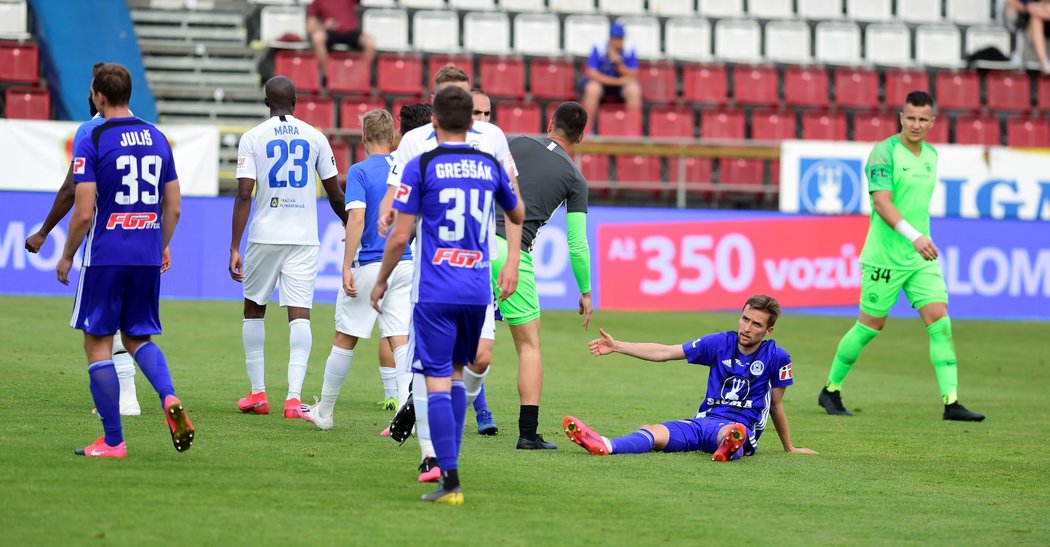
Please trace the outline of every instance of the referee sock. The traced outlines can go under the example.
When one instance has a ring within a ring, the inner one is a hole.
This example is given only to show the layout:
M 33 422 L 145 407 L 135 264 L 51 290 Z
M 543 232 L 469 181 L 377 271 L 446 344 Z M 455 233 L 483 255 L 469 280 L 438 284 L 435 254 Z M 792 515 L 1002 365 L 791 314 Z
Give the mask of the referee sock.
M 529 439 L 534 439 L 537 433 L 539 405 L 521 405 L 519 412 L 519 437 Z
M 251 390 L 253 394 L 265 391 L 264 368 L 265 319 L 244 319 L 242 326 L 242 337 L 245 353 L 247 373 L 251 384 Z
M 880 332 L 862 324 L 858 320 L 840 340 L 829 374 L 827 386 L 828 391 L 837 391 L 841 389 L 841 385 L 859 356 L 865 345 L 869 343 Z
M 166 396 L 175 394 L 169 369 L 166 363 L 166 359 L 161 349 L 152 342 L 147 342 L 138 348 L 134 357 L 143 373 L 156 391 L 162 404 Z
M 957 402 L 958 375 L 956 354 L 954 348 L 950 318 L 945 316 L 926 327 L 930 338 L 930 359 L 935 368 L 935 372 L 944 404 L 951 404 Z
M 110 446 L 115 446 L 123 442 L 121 418 L 119 411 L 119 383 L 115 368 L 112 360 L 103 360 L 91 364 L 88 368 L 90 389 L 97 413 L 101 420 L 105 434 L 105 443 Z
M 652 451 L 655 444 L 655 439 L 653 435 L 650 431 L 644 429 L 640 429 L 628 435 L 610 440 L 603 437 L 610 454 L 617 453 L 647 453 Z

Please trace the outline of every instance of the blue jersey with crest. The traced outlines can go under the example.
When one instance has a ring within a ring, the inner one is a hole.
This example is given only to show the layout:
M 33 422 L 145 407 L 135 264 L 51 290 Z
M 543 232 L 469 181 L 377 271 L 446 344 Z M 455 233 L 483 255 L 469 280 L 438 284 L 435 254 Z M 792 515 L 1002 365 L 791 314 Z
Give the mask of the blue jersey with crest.
M 387 239 L 379 234 L 377 226 L 380 204 L 386 194 L 387 188 L 386 182 L 394 159 L 391 154 L 372 154 L 362 161 L 351 166 L 347 176 L 345 197 L 346 211 L 364 208 L 364 223 L 359 250 L 356 259 L 360 265 L 381 262 Z M 402 256 L 402 260 L 410 260 L 412 256 L 410 246 Z
M 97 185 L 94 215 L 86 238 L 83 266 L 160 266 L 162 253 L 161 202 L 165 184 L 177 179 L 172 152 L 165 136 L 154 126 L 136 117 L 110 119 L 92 129 L 89 135 L 78 141 L 73 156 L 73 180 L 75 184 L 93 182 Z
M 738 335 L 735 331 L 710 334 L 682 345 L 688 362 L 710 367 L 706 396 L 699 408 L 697 417 L 717 417 L 742 423 L 754 432 L 756 441 L 766 423 L 773 388 L 783 388 L 793 384 L 790 355 L 772 340 L 763 340 L 757 350 L 748 355 L 740 354 L 738 347 Z
M 505 170 L 495 157 L 465 144 L 444 144 L 409 161 L 406 165 L 393 204 L 395 210 L 418 216 L 417 234 L 418 256 L 415 263 L 413 302 L 484 305 L 492 303 L 490 272 L 490 229 L 494 222 L 494 201 L 505 210 L 512 210 L 518 203 Z

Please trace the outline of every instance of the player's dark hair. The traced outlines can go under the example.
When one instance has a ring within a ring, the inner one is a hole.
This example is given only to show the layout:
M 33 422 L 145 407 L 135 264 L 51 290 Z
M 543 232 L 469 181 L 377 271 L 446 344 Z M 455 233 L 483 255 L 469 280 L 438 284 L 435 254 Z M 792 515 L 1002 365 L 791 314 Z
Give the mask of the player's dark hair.
M 585 130 L 588 119 L 587 111 L 578 102 L 564 102 L 558 106 L 552 118 L 553 128 L 554 131 L 571 142 L 577 142 Z
M 466 82 L 469 84 L 469 77 L 465 71 L 452 65 L 447 65 L 440 68 L 437 72 L 434 79 L 434 85 L 435 89 L 446 83 Z
M 414 129 L 430 123 L 433 112 L 432 107 L 430 103 L 414 103 L 416 104 L 403 105 L 399 111 L 399 118 L 400 132 L 403 135 Z
M 751 309 L 765 312 L 769 314 L 769 323 L 766 328 L 774 326 L 781 312 L 780 304 L 776 299 L 770 296 L 762 294 L 758 294 L 750 297 L 745 304 L 744 309 L 751 308 Z
M 433 114 L 442 130 L 454 133 L 466 132 L 471 127 L 473 120 L 472 114 L 473 100 L 469 92 L 459 87 L 451 86 L 439 91 L 433 100 Z
M 124 66 L 114 63 L 105 63 L 93 70 L 94 77 L 92 86 L 94 90 L 106 97 L 109 106 L 114 107 L 127 105 L 130 99 L 132 88 L 132 83 L 130 73 Z
M 927 106 L 934 107 L 935 103 L 934 98 L 928 93 L 924 91 L 913 91 L 908 94 L 905 101 L 905 104 L 909 104 L 916 107 L 920 107 Z

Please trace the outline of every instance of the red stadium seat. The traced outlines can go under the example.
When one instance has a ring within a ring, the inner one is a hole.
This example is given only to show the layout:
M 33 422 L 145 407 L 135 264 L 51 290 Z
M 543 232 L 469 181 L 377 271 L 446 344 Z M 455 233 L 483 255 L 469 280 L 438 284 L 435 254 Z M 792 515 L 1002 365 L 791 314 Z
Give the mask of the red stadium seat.
M 276 53 L 274 69 L 276 74 L 286 76 L 294 82 L 297 90 L 308 92 L 320 90 L 320 78 L 317 60 L 313 53 L 305 51 L 280 50 Z
M 795 139 L 797 134 L 797 124 L 794 112 L 785 109 L 779 110 L 765 110 L 753 112 L 751 118 L 751 140 L 776 140 Z
M 326 69 L 328 89 L 336 92 L 366 94 L 371 93 L 371 66 L 363 61 L 362 54 L 354 52 L 332 52 L 328 59 Z
M 48 90 L 43 88 L 19 87 L 10 87 L 5 92 L 5 117 L 13 119 L 47 120 L 51 118 L 50 107 L 50 94 Z
M 368 111 L 377 108 L 386 108 L 386 103 L 381 99 L 377 99 L 362 97 L 346 97 L 340 103 L 340 122 L 339 126 L 343 129 L 352 130 L 361 130 L 360 122 L 358 117 Z M 398 118 L 395 111 L 394 115 L 395 127 L 398 122 Z
M 623 187 L 625 182 L 627 186 L 639 189 L 651 189 L 658 190 L 664 188 L 661 175 L 660 157 L 636 155 L 617 155 L 615 160 L 617 175 L 617 187 Z
M 853 129 L 853 142 L 879 142 L 899 132 L 897 114 L 893 111 L 869 111 L 856 113 L 852 115 Z
M 734 100 L 740 104 L 769 106 L 778 103 L 778 84 L 776 71 L 773 67 L 763 66 L 738 66 L 733 70 L 734 92 Z
M 840 112 L 804 112 L 802 116 L 802 139 L 831 140 L 846 140 L 848 136 L 847 133 L 847 123 L 845 114 Z
M 986 89 L 987 107 L 994 111 L 1007 111 L 1020 112 L 1027 111 L 1031 105 L 1031 96 L 1030 81 L 1025 73 L 1009 71 L 991 71 L 986 78 Z
M 1012 118 L 1007 121 L 1007 145 L 1019 147 L 1036 147 L 1043 148 L 1050 147 L 1050 123 L 1047 119 L 1033 118 Z
M 367 153 L 362 143 L 359 143 L 353 147 L 353 155 L 352 160 L 354 163 L 362 161 L 367 158 Z
M 335 109 L 332 98 L 325 96 L 303 95 L 298 95 L 295 110 L 295 117 L 318 128 L 325 129 L 333 127 L 335 118 Z
M 841 107 L 869 109 L 877 107 L 879 103 L 879 80 L 878 75 L 873 69 L 841 68 L 836 70 L 834 74 L 836 103 Z
M 610 179 L 609 155 L 593 154 L 581 154 L 578 156 L 580 163 L 580 170 L 590 185 L 600 187 L 607 186 Z
M 483 57 L 480 62 L 480 74 L 479 85 L 490 96 L 496 98 L 503 98 L 520 99 L 524 97 L 525 91 L 525 68 L 522 59 L 514 57 Z
M 668 157 L 667 185 L 672 189 L 676 189 L 679 179 L 679 169 L 680 161 L 684 161 L 685 167 L 685 174 L 686 190 L 692 192 L 698 191 L 705 194 L 711 193 L 708 189 L 699 190 L 696 185 L 703 185 L 712 184 L 714 179 L 713 174 L 713 160 L 709 158 L 687 157 L 682 160 L 675 157 Z
M 719 161 L 720 177 L 720 183 L 743 184 L 751 184 L 759 186 L 764 185 L 764 169 L 763 160 L 738 158 L 721 158 Z
M 505 134 L 542 134 L 546 129 L 543 125 L 540 104 L 532 102 L 527 103 L 502 101 L 495 104 L 494 109 L 493 122 L 499 125 Z
M 885 104 L 892 109 L 899 110 L 902 106 L 908 93 L 918 90 L 928 90 L 930 89 L 928 72 L 916 70 L 900 70 L 898 71 L 887 71 L 885 75 L 886 79 L 885 88 Z
M 705 139 L 715 139 L 742 140 L 746 138 L 745 129 L 745 117 L 742 111 L 734 109 L 720 111 L 704 110 L 701 114 L 701 137 Z
M 827 72 L 823 68 L 804 66 L 790 66 L 784 70 L 784 94 L 785 104 L 796 106 L 826 107 L 829 101 L 828 78 Z
M 640 112 L 635 113 L 627 110 L 621 105 L 611 104 L 599 107 L 597 133 L 603 136 L 614 136 L 637 137 L 642 136 L 642 121 Z
M 428 89 L 432 89 L 433 83 L 438 71 L 443 67 L 447 65 L 451 65 L 463 70 L 471 80 L 472 86 L 475 80 L 474 60 L 471 56 L 462 54 L 431 54 L 428 58 L 427 66 L 428 68 L 428 79 L 427 81 Z
M 329 138 L 329 140 L 336 163 L 338 173 L 337 177 L 340 184 L 345 190 L 345 182 L 349 167 L 351 163 L 350 153 L 350 146 L 348 142 L 344 140 L 334 139 Z
M 39 52 L 37 46 L 32 43 L 10 42 L 0 42 L 0 81 L 9 82 L 17 82 L 36 83 L 39 79 Z
M 691 108 L 685 107 L 678 107 L 662 105 L 657 105 L 650 108 L 648 117 L 649 137 L 656 137 L 694 138 L 696 129 L 695 116 Z
M 998 119 L 993 116 L 984 117 L 970 115 L 957 118 L 954 123 L 955 131 L 955 144 L 973 144 L 995 146 L 1000 145 L 1000 124 Z
M 529 76 L 531 95 L 537 99 L 571 100 L 577 97 L 575 70 L 572 63 L 566 59 L 543 58 L 532 59 L 529 65 Z
M 931 143 L 938 144 L 945 144 L 949 143 L 949 124 L 946 116 L 941 116 L 940 121 L 934 123 L 927 135 L 926 140 Z
M 935 78 L 936 90 L 936 97 L 939 107 L 948 110 L 975 111 L 980 108 L 980 82 L 976 72 L 968 71 L 946 71 L 938 71 Z
M 646 103 L 667 103 L 675 101 L 677 96 L 677 81 L 675 65 L 670 62 L 647 62 L 641 62 L 638 76 L 643 98 Z
M 1045 112 L 1050 110 L 1050 78 L 1044 77 L 1038 79 L 1037 98 L 1037 108 Z
M 683 100 L 688 103 L 723 105 L 727 103 L 727 74 L 725 66 L 711 65 L 685 65 L 682 70 L 683 94 Z
M 379 55 L 377 63 L 377 87 L 381 93 L 396 95 L 405 95 L 420 96 L 431 87 L 423 83 L 422 72 L 422 61 L 419 55 L 413 54 L 400 54 L 387 53 Z

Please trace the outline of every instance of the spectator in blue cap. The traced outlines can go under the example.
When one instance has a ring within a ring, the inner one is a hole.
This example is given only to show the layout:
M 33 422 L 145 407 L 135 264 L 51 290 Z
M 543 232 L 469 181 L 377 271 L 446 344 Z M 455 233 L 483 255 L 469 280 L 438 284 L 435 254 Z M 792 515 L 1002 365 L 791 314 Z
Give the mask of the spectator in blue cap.
M 623 102 L 629 112 L 633 111 L 640 115 L 642 103 L 641 89 L 638 80 L 639 63 L 634 48 L 624 49 L 625 28 L 620 22 L 613 22 L 610 26 L 608 42 L 604 48 L 597 45 L 593 48 L 587 64 L 585 75 L 580 84 L 581 101 L 588 113 L 589 119 L 594 120 L 599 104 L 604 100 L 612 102 Z

